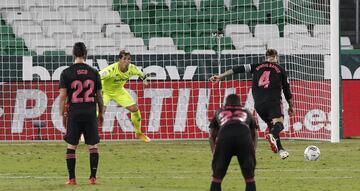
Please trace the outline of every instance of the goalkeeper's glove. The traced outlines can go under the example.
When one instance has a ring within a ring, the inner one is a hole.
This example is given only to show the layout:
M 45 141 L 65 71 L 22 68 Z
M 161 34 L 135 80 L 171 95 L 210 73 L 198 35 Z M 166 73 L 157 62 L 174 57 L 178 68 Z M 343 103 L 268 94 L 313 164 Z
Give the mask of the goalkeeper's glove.
M 147 74 L 145 74 L 142 80 L 143 80 L 143 84 L 145 85 L 149 85 L 148 77 L 151 77 L 151 74 L 149 73 Z

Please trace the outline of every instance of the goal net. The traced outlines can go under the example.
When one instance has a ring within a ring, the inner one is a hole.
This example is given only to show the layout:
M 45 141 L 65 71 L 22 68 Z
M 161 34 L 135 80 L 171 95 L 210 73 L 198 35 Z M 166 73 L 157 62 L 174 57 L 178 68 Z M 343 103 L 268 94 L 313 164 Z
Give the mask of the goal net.
M 61 72 L 74 62 L 71 53 L 73 44 L 78 41 L 85 42 L 89 55 L 86 63 L 100 70 L 117 61 L 119 50 L 128 50 L 132 55 L 132 62 L 147 73 L 156 73 L 150 79 L 150 86 L 144 86 L 139 78 L 133 77 L 125 86 L 138 104 L 142 115 L 142 131 L 153 139 L 204 139 L 208 137 L 208 125 L 214 111 L 222 105 L 227 94 L 236 93 L 241 96 L 242 103 L 255 114 L 251 92 L 251 74 L 234 75 L 219 83 L 208 82 L 210 77 L 238 65 L 262 62 L 267 48 L 275 48 L 280 54 L 280 64 L 287 70 L 294 98 L 295 115 L 290 117 L 287 113 L 288 106 L 285 100 L 283 107 L 286 128 L 280 136 L 292 139 L 307 139 L 330 140 L 331 130 L 330 112 L 331 108 L 330 51 L 330 7 L 328 1 L 294 0 L 106 0 L 0 0 L 0 75 L 0 141 L 33 140 L 61 140 L 66 131 L 62 124 L 59 114 L 58 84 Z M 133 128 L 128 111 L 111 101 L 107 108 L 104 125 L 99 130 L 102 140 L 124 140 L 135 139 Z M 264 122 L 258 117 L 260 127 L 259 135 L 263 137 L 267 130 Z

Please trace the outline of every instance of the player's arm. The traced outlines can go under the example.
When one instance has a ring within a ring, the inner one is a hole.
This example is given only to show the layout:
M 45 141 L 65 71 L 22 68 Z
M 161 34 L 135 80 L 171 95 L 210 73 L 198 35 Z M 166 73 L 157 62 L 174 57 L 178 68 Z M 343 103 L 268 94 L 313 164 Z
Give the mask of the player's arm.
M 95 98 L 98 106 L 98 114 L 99 126 L 102 126 L 103 120 L 103 115 L 105 111 L 104 110 L 104 106 L 102 92 L 102 86 L 101 81 L 100 77 L 101 78 L 99 74 L 97 74 L 96 77 L 97 77 L 96 82 L 96 94 Z
M 228 70 L 221 74 L 212 76 L 209 80 L 215 82 L 217 82 L 222 80 L 226 77 L 237 73 L 242 73 L 251 72 L 252 68 L 252 65 L 248 64 L 243 65 L 239 66 L 238 66 Z
M 65 108 L 67 95 L 67 92 L 66 88 L 60 88 L 59 92 L 60 94 L 59 96 L 60 100 L 59 105 L 60 111 L 60 115 L 63 116 L 64 116 L 65 112 Z
M 134 71 L 135 75 L 139 76 L 139 77 L 143 82 L 144 85 L 149 85 L 149 81 L 148 79 L 151 75 L 152 74 L 148 74 L 144 72 L 136 66 L 134 64 Z
M 250 121 L 249 128 L 250 126 L 251 135 L 255 149 L 257 147 L 257 143 L 258 139 L 257 129 L 259 129 L 258 125 L 256 121 L 253 116 L 252 116 L 250 112 L 248 112 L 248 113 L 250 117 Z
M 218 134 L 219 126 L 219 125 L 216 119 L 216 113 L 210 123 L 209 128 L 210 132 L 209 137 L 209 142 L 212 153 L 214 153 L 216 139 Z
M 291 116 L 294 112 L 294 110 L 292 100 L 292 95 L 290 85 L 288 79 L 288 77 L 285 71 L 285 70 L 281 73 L 283 74 L 283 78 L 281 79 L 283 79 L 282 83 L 283 91 L 285 98 L 287 101 L 289 105 L 289 107 L 288 111 Z

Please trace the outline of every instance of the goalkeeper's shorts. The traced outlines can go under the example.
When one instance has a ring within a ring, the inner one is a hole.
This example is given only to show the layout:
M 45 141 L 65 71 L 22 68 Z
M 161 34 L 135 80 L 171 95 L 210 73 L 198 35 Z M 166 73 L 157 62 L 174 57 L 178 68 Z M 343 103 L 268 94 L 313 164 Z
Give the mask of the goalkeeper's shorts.
M 122 89 L 122 90 L 114 92 L 103 92 L 103 96 L 104 106 L 107 106 L 111 100 L 113 100 L 120 106 L 125 108 L 129 106 L 135 105 L 136 103 L 129 93 L 124 89 Z

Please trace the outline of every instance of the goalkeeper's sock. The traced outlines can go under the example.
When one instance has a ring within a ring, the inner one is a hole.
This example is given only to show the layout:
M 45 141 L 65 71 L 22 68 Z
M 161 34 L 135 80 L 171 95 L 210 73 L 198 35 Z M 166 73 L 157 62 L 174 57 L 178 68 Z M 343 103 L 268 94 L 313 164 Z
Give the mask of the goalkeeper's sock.
M 137 112 L 131 112 L 131 120 L 133 124 L 135 129 L 135 133 L 141 133 L 141 115 L 140 110 L 135 111 Z
M 76 157 L 75 150 L 73 149 L 67 149 L 66 156 L 67 167 L 69 175 L 69 179 L 71 179 L 75 178 L 75 171 Z
M 98 165 L 99 157 L 98 149 L 96 148 L 93 148 L 89 149 L 89 151 L 90 155 L 89 153 L 90 165 L 90 171 L 91 173 L 90 178 L 92 177 L 96 178 L 97 169 Z

